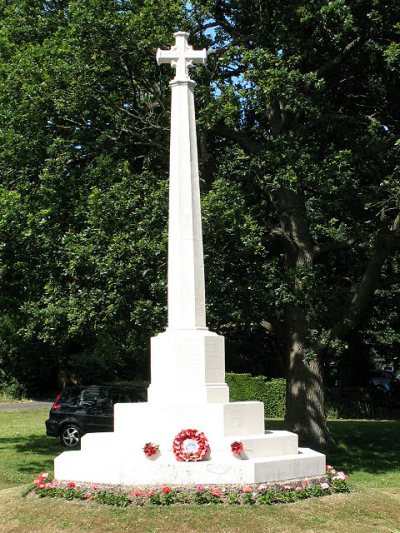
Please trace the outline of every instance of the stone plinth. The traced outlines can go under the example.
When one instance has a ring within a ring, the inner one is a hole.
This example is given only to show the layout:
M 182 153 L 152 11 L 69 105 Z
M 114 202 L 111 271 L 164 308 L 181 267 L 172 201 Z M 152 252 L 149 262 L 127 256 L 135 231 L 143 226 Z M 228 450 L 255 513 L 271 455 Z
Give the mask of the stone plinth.
M 210 402 L 229 402 L 229 390 L 225 382 L 225 371 L 224 338 L 207 330 L 169 330 L 151 339 L 151 384 L 148 390 L 149 403 L 180 405 L 200 405 Z
M 172 484 L 188 485 L 199 483 L 204 484 L 255 483 L 269 481 L 278 481 L 323 475 L 325 471 L 325 456 L 311 450 L 298 448 L 297 435 L 286 431 L 265 431 L 263 406 L 262 402 L 232 402 L 228 403 L 210 403 L 193 406 L 143 403 L 135 404 L 115 404 L 114 433 L 94 433 L 83 436 L 81 451 L 64 453 L 55 459 L 55 477 L 60 480 L 68 480 L 135 485 Z M 176 460 L 172 448 L 174 439 L 181 429 L 195 428 L 205 433 L 210 445 L 210 456 L 204 461 L 192 463 L 183 463 Z M 160 449 L 156 456 L 149 459 L 144 455 L 143 447 L 146 442 L 152 442 L 159 445 Z M 240 440 L 244 446 L 244 451 L 239 459 L 231 453 L 231 443 Z
M 264 431 L 263 406 L 260 402 L 240 402 L 220 404 L 208 404 L 201 407 L 163 406 L 147 404 L 116 404 L 115 409 L 115 427 L 113 433 L 94 433 L 83 436 L 81 451 L 62 453 L 55 461 L 55 477 L 59 480 L 67 480 L 134 485 L 172 484 L 187 485 L 200 483 L 205 484 L 253 483 L 294 479 L 303 476 L 311 477 L 321 475 L 325 472 L 325 456 L 307 449 L 298 449 L 297 435 L 284 431 Z M 210 454 L 207 460 L 199 462 L 183 463 L 176 460 L 172 450 L 174 437 L 182 430 L 194 427 L 205 433 L 210 443 Z M 160 449 L 156 456 L 150 459 L 144 456 L 143 445 L 149 441 L 159 445 Z M 244 452 L 239 459 L 232 454 L 230 444 L 239 439 L 244 444 Z

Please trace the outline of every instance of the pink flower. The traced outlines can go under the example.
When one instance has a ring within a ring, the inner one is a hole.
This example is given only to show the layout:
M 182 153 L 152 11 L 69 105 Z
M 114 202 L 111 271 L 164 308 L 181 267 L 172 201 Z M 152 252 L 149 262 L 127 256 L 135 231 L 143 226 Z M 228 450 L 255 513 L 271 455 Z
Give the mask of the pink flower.
M 41 483 L 38 485 L 39 489 L 44 489 L 45 487 L 46 486 L 42 483 Z
M 53 482 L 52 483 L 54 487 L 58 486 L 59 484 L 58 480 L 53 480 Z
M 298 486 L 295 488 L 295 492 L 301 492 L 303 490 L 302 487 Z
M 334 468 L 330 465 L 326 465 L 326 471 L 333 469 Z
M 162 489 L 162 493 L 166 494 L 171 492 L 171 488 L 169 487 L 163 487 Z
M 336 474 L 336 470 L 335 469 L 331 469 L 330 472 L 330 474 L 335 475 Z
M 289 491 L 287 490 L 291 490 L 291 486 L 289 485 L 284 485 L 284 490 Z
M 154 495 L 154 491 L 150 489 L 150 491 L 149 489 L 146 494 L 149 498 L 150 497 Z
M 49 474 L 45 472 L 41 472 L 39 476 L 43 479 L 47 479 L 49 475 Z
M 267 491 L 268 489 L 268 485 L 264 484 L 261 484 L 259 485 L 257 490 L 262 493 Z
M 222 495 L 221 490 L 219 488 L 215 488 L 212 492 L 212 495 L 217 497 L 221 497 Z
M 142 491 L 140 490 L 134 490 L 133 489 L 132 494 L 134 497 L 138 497 L 142 495 Z
M 88 493 L 84 495 L 84 499 L 87 500 L 91 500 L 92 498 L 91 494 Z
M 50 488 L 54 485 L 50 482 L 46 482 L 48 483 L 45 483 L 45 488 Z
M 328 485 L 330 484 L 323 482 L 325 483 L 321 483 L 320 485 L 323 490 L 328 490 L 330 486 Z
M 243 486 L 242 488 L 242 492 L 245 493 L 251 493 L 252 491 L 251 487 L 249 486 Z
M 68 482 L 67 484 L 67 488 L 73 488 L 77 485 L 73 482 Z
M 98 488 L 98 487 L 94 482 L 91 486 L 92 490 L 97 490 Z
M 204 485 L 197 485 L 196 488 L 197 491 L 200 492 L 204 492 L 206 489 Z
M 306 477 L 303 481 L 302 479 L 302 483 L 304 486 L 308 486 L 309 485 L 309 481 Z
M 41 479 L 37 479 L 33 481 L 34 484 L 38 486 L 38 485 L 42 483 L 43 480 Z
M 340 471 L 341 472 L 337 472 L 335 478 L 336 479 L 344 480 L 348 477 L 344 472 Z

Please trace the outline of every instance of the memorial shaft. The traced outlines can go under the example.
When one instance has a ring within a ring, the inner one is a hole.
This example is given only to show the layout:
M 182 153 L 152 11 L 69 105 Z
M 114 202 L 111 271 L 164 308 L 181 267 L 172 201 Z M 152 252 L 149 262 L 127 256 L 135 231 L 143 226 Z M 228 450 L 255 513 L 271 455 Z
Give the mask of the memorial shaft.
M 176 68 L 176 77 L 170 82 L 171 90 L 171 117 L 169 205 L 168 281 L 168 329 L 206 329 L 205 294 L 203 247 L 197 147 L 194 98 L 195 82 L 189 78 L 188 69 L 195 63 L 206 63 L 206 50 L 195 51 L 188 44 L 188 34 L 184 32 L 175 33 L 176 45 L 168 51 L 159 50 L 157 54 L 158 63 L 169 63 Z

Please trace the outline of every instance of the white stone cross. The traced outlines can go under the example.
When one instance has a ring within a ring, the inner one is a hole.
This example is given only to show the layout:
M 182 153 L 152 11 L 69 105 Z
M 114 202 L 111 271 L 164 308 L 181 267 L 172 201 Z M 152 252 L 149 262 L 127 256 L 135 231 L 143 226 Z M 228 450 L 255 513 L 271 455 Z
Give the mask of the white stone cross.
M 206 49 L 198 50 L 193 50 L 192 46 L 188 44 L 188 40 L 189 34 L 180 30 L 179 32 L 174 33 L 175 41 L 176 39 L 175 46 L 168 50 L 157 49 L 156 57 L 158 65 L 165 63 L 171 64 L 176 70 L 176 74 L 173 81 L 185 82 L 190 80 L 188 69 L 194 66 L 194 64 L 206 64 L 207 54 Z

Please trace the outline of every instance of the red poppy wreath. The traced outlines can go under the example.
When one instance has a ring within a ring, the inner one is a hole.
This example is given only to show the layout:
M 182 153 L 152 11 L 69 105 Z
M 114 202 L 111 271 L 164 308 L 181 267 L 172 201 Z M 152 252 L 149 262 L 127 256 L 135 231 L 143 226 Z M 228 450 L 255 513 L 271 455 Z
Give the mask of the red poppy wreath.
M 175 438 L 173 442 L 173 452 L 178 461 L 193 462 L 204 460 L 209 452 L 209 444 L 205 434 L 195 429 L 187 429 L 181 431 Z

